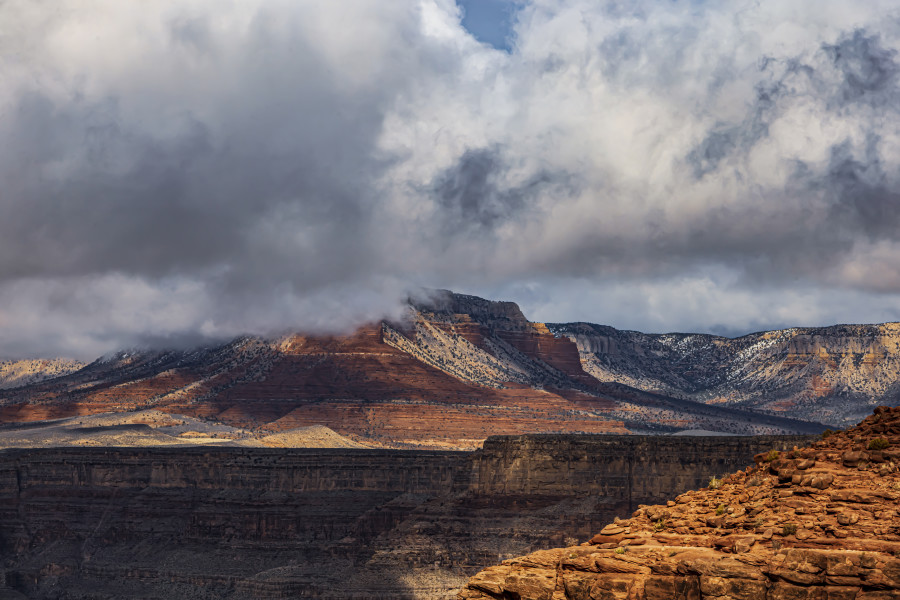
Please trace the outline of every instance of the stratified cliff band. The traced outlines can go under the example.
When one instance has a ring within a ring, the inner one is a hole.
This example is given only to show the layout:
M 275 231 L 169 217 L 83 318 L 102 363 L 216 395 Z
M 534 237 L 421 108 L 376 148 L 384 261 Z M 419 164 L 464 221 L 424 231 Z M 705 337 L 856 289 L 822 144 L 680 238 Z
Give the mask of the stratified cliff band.
M 809 438 L 590 436 L 547 435 L 491 438 L 475 453 L 366 450 L 305 450 L 249 448 L 127 448 L 8 450 L 0 453 L 0 582 L 35 599 L 140 598 L 319 598 L 384 600 L 451 598 L 476 570 L 519 554 L 585 539 L 610 519 L 626 516 L 641 503 L 657 502 L 747 464 L 759 452 L 805 443 Z

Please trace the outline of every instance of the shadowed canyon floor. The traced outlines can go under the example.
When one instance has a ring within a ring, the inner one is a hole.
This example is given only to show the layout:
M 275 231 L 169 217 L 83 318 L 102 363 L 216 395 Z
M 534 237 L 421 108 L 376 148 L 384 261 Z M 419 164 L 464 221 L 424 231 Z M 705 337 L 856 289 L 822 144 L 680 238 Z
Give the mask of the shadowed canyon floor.
M 708 488 L 683 494 L 663 504 L 639 507 L 632 516 L 606 525 L 587 544 L 539 552 L 503 562 L 476 575 L 459 594 L 459 600 L 519 599 L 524 600 L 691 600 L 711 599 L 756 600 L 816 599 L 831 600 L 896 600 L 900 595 L 900 408 L 880 407 L 859 425 L 809 446 L 785 452 L 771 451 L 755 456 L 755 465 L 711 483 Z
M 810 438 L 539 435 L 491 438 L 474 453 L 351 449 L 283 449 L 239 447 L 89 448 L 10 449 L 0 452 L 0 584 L 36 599 L 295 598 L 418 600 L 455 597 L 458 588 L 480 568 L 517 555 L 585 539 L 616 517 L 626 517 L 640 504 L 658 502 L 749 463 L 756 454 L 807 443 Z

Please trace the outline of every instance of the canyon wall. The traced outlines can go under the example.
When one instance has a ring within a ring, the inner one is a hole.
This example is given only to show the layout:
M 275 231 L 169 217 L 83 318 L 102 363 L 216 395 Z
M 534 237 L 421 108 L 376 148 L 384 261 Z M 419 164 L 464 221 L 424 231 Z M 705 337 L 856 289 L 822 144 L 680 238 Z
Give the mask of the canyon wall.
M 719 479 L 703 489 L 686 492 L 663 504 L 640 506 L 628 517 L 605 525 L 588 543 L 538 552 L 508 560 L 479 572 L 460 592 L 457 600 L 897 600 L 900 595 L 900 408 L 880 406 L 858 426 L 826 436 L 809 445 L 784 452 L 770 451 L 754 456 L 754 465 Z
M 32 598 L 356 598 L 383 599 L 452 597 L 465 578 L 485 566 L 519 554 L 583 540 L 616 516 L 626 517 L 636 506 L 671 497 L 752 462 L 753 455 L 774 448 L 791 448 L 809 438 L 735 437 L 721 438 L 539 435 L 491 438 L 475 453 L 365 450 L 275 450 L 255 448 L 119 448 L 17 450 L 0 452 L 0 582 Z

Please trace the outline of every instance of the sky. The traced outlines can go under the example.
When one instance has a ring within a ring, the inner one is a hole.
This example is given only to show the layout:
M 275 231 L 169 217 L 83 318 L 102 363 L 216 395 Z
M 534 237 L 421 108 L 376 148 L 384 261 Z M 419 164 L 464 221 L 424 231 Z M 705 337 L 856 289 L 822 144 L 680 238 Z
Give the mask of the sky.
M 0 4 L 0 357 L 63 356 L 90 358 L 125 347 L 204 344 L 242 334 L 345 332 L 364 322 L 400 315 L 407 295 L 423 288 L 443 288 L 518 302 L 530 319 L 545 321 L 589 321 L 645 331 L 700 331 L 733 335 L 779 327 L 900 320 L 900 9 L 895 1 L 796 1 L 401 0 L 159 0 L 148 4 L 110 0 L 7 0 Z

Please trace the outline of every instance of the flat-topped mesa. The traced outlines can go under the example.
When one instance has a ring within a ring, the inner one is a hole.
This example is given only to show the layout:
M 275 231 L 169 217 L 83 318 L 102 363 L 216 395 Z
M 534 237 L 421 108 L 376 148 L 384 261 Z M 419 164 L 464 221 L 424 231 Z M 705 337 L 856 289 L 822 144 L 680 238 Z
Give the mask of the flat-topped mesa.
M 458 322 L 462 320 L 471 320 L 491 329 L 498 329 L 508 331 L 534 331 L 536 324 L 530 323 L 516 303 L 507 301 L 493 301 L 474 296 L 455 293 L 448 290 L 439 290 L 428 299 L 423 301 L 411 301 L 411 305 L 417 310 L 428 313 L 437 320 L 447 320 L 451 322 Z
M 713 478 L 706 489 L 688 492 L 663 505 L 641 506 L 631 518 L 608 524 L 588 542 L 579 546 L 549 550 L 510 560 L 476 574 L 460 592 L 459 600 L 515 598 L 522 600 L 696 600 L 707 599 L 783 600 L 794 599 L 851 600 L 900 599 L 900 408 L 877 407 L 874 413 L 854 428 L 828 436 L 809 447 L 761 453 L 755 457 L 755 465 L 720 479 Z

